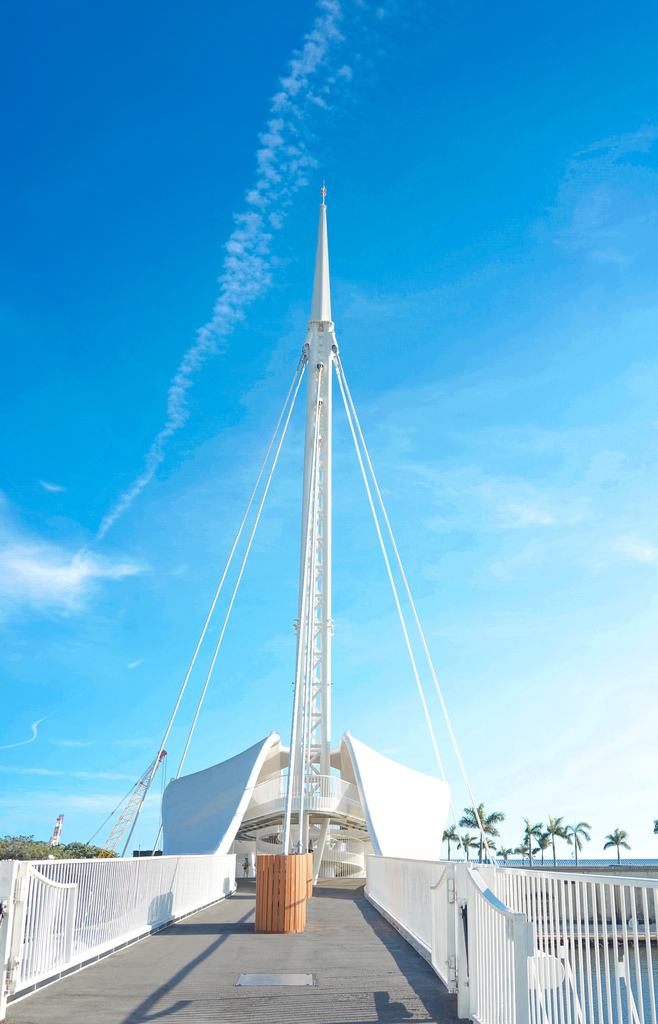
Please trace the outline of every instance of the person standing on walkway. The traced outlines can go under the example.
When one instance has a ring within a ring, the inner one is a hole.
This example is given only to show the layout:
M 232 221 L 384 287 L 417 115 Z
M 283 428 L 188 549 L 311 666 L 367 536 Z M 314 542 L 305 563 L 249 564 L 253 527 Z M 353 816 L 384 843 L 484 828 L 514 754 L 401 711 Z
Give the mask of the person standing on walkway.
M 249 862 L 248 857 L 245 857 L 243 864 L 243 869 L 244 877 L 247 878 L 249 873 Z

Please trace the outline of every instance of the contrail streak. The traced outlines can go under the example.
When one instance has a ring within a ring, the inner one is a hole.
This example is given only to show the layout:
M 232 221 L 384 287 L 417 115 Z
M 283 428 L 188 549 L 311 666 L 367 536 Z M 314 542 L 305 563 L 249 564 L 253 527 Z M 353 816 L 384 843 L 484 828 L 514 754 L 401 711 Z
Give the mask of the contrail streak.
M 318 5 L 321 12 L 289 64 L 289 74 L 279 80 L 279 90 L 272 99 L 266 129 L 259 137 L 261 145 L 257 152 L 256 184 L 245 196 L 250 209 L 234 216 L 236 227 L 226 244 L 219 293 L 211 319 L 197 331 L 196 341 L 185 354 L 170 384 L 168 395 L 166 421 L 146 453 L 144 469 L 101 521 L 96 538 L 101 539 L 150 481 L 163 458 L 168 441 L 188 419 L 187 392 L 194 382 L 194 376 L 244 317 L 245 309 L 271 285 L 271 263 L 270 246 L 272 231 L 280 229 L 294 193 L 307 183 L 307 171 L 318 164 L 307 149 L 305 139 L 309 134 L 307 122 L 318 107 L 328 107 L 327 100 L 338 87 L 352 78 L 352 71 L 346 64 L 332 72 L 329 66 L 344 39 L 338 28 L 344 13 L 338 0 L 322 0 Z
M 33 742 L 37 737 L 37 726 L 49 716 L 45 716 L 45 717 L 32 723 L 31 725 L 32 735 L 29 739 L 12 744 L 0 746 L 0 750 L 5 749 L 9 749 Z

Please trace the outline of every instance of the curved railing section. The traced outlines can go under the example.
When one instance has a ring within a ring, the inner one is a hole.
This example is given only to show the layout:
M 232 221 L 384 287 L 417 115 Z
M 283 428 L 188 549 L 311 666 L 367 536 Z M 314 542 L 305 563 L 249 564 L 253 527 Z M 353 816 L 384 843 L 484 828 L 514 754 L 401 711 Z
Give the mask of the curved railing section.
M 319 775 L 313 777 L 312 781 L 305 783 L 303 808 L 306 812 L 340 815 L 360 821 L 365 820 L 357 787 L 335 776 Z M 268 816 L 284 811 L 287 785 L 287 776 L 281 775 L 260 783 L 254 787 L 249 804 L 244 816 L 245 821 Z M 300 804 L 300 792 L 299 779 L 295 779 L 293 785 L 293 811 L 298 811 Z

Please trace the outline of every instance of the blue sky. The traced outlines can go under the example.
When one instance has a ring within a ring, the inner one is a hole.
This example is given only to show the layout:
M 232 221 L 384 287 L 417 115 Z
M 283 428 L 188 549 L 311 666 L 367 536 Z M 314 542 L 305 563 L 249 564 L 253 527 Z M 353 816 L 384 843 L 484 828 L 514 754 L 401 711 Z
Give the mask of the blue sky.
M 343 359 L 474 790 L 488 806 L 508 813 L 502 837 L 516 846 L 525 816 L 545 821 L 549 813 L 593 823 L 588 855 L 601 857 L 604 834 L 625 827 L 635 856 L 658 856 L 655 734 L 658 594 L 657 460 L 658 78 L 655 63 L 658 14 L 650 3 L 522 5 L 387 3 L 110 4 L 28 3 L 13 8 L 13 42 L 5 70 L 10 101 L 5 136 L 1 317 L 3 345 L 0 567 L 2 715 L 0 832 L 47 835 L 64 812 L 64 840 L 87 839 L 154 756 L 299 354 L 310 306 L 319 185 L 327 179 L 333 308 Z M 421 771 L 436 769 L 343 415 L 336 409 L 334 546 L 334 740 L 345 731 Z M 302 423 L 295 415 L 187 764 L 190 771 L 223 760 L 275 729 L 287 737 L 294 653 Z M 210 653 L 202 655 L 169 745 L 168 775 L 173 775 Z M 468 802 L 434 701 L 432 709 L 458 809 Z M 158 827 L 155 797 L 143 815 L 136 842 L 149 846 Z

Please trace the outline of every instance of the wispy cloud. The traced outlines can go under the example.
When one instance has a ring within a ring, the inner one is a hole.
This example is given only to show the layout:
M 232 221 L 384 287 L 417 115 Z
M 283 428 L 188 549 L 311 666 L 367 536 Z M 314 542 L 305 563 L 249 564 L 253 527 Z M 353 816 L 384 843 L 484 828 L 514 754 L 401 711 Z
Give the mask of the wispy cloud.
M 72 554 L 57 546 L 38 542 L 27 542 L 20 540 L 0 547 L 0 605 L 6 609 L 24 605 L 50 606 L 68 610 L 78 607 L 95 580 L 116 580 L 139 573 L 140 567 L 129 563 L 115 563 L 84 551 Z
M 59 493 L 65 491 L 66 489 L 64 486 L 47 482 L 42 480 L 38 481 L 42 487 L 47 491 L 54 493 Z
M 64 739 L 51 739 L 50 742 L 57 746 L 72 748 L 80 748 L 87 747 L 92 745 L 91 741 L 79 741 Z
M 622 554 L 634 561 L 640 563 L 658 563 L 658 547 L 651 543 L 638 537 L 628 536 L 620 539 L 617 545 L 617 550 Z
M 28 739 L 14 743 L 0 746 L 0 749 L 9 749 L 34 742 L 37 737 L 37 726 L 46 719 L 45 715 L 44 718 L 37 720 L 31 724 L 32 736 Z
M 116 773 L 96 772 L 84 772 L 26 767 L 10 766 L 4 766 L 0 765 L 0 773 L 27 775 L 52 776 L 63 776 L 75 778 L 88 779 L 125 780 L 134 781 L 134 776 Z
M 128 664 L 128 669 L 133 669 L 140 665 L 143 661 L 145 659 L 140 659 Z
M 344 10 L 338 0 L 320 0 L 320 13 L 298 52 L 290 60 L 288 73 L 279 80 L 279 88 L 270 103 L 270 114 L 256 154 L 256 182 L 246 195 L 248 209 L 233 216 L 236 226 L 226 245 L 219 295 L 210 320 L 198 330 L 196 340 L 185 354 L 170 384 L 168 395 L 166 421 L 147 452 L 143 471 L 102 520 L 96 536 L 100 540 L 150 481 L 163 458 L 168 441 L 188 419 L 187 393 L 207 359 L 217 352 L 238 323 L 243 319 L 248 306 L 270 287 L 273 260 L 271 253 L 272 232 L 281 229 L 293 195 L 308 182 L 308 172 L 318 164 L 308 147 L 317 110 L 328 106 L 334 93 L 348 84 L 353 70 L 344 62 L 332 73 L 332 62 L 338 63 L 344 41 L 340 28 Z
M 658 127 L 646 124 L 636 131 L 598 141 L 576 154 L 562 182 L 552 221 L 553 239 L 561 248 L 571 253 L 581 252 L 596 263 L 614 263 L 622 270 L 636 261 L 639 255 L 653 245 L 654 229 L 658 221 L 658 203 L 656 197 L 657 173 L 644 160 L 658 138 Z

